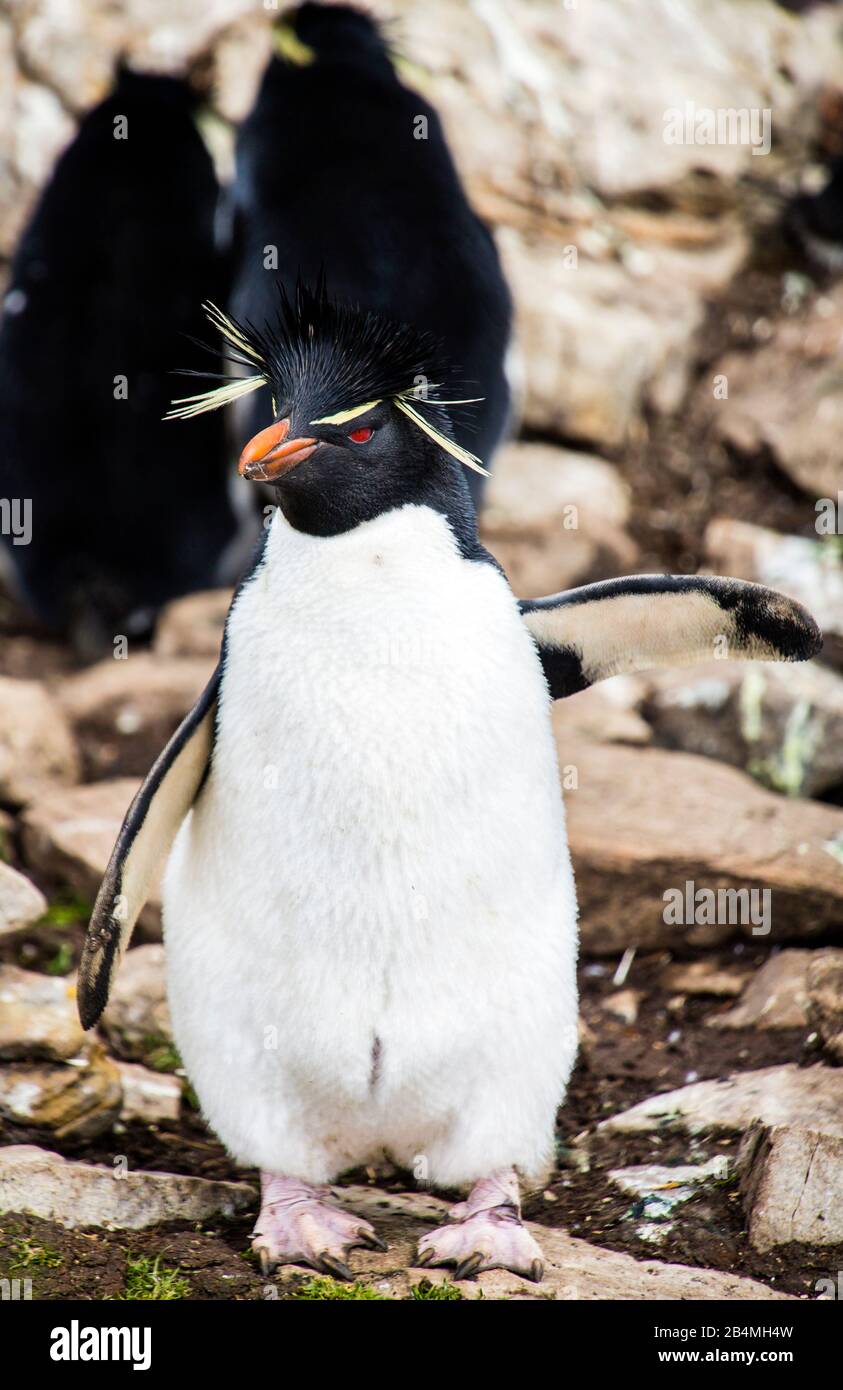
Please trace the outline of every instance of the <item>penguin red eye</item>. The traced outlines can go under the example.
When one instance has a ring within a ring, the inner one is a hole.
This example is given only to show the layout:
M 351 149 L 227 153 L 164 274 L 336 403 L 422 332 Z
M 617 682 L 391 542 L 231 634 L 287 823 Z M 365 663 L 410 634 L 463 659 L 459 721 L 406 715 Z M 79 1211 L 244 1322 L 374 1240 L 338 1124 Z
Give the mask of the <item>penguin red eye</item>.
M 371 438 L 374 432 L 373 428 L 369 427 L 361 427 L 349 433 L 348 438 L 353 442 L 359 444 L 368 442 Z

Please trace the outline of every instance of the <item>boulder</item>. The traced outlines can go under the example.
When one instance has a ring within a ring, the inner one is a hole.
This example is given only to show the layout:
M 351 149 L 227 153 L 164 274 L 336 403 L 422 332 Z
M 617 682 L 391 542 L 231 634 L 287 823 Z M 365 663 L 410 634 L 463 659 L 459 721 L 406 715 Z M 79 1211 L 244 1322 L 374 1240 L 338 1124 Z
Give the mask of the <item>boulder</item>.
M 50 1131 L 58 1140 L 91 1138 L 111 1128 L 121 1109 L 122 1090 L 119 1072 L 116 1065 L 96 1042 L 86 1042 L 77 1054 L 60 1064 L 8 1063 L 0 1068 L 0 1115 L 12 1124 Z
M 47 902 L 43 894 L 22 874 L 0 859 L 0 940 L 25 932 L 47 911 Z
M 794 1242 L 818 1246 L 843 1244 L 843 1137 L 832 1137 L 815 1129 L 757 1123 L 744 1135 L 737 1161 L 743 1205 L 747 1216 L 750 1242 L 760 1253 Z
M 843 949 L 829 948 L 811 953 L 806 974 L 807 1009 L 810 1022 L 817 1030 L 827 1051 L 838 1061 L 843 1062 Z
M 167 1073 L 153 1071 L 146 1067 L 129 1062 L 119 1061 L 117 1065 L 121 1081 L 123 1097 L 120 1119 L 125 1122 L 136 1120 L 149 1124 L 155 1124 L 161 1121 L 177 1121 L 180 1115 L 182 1088 L 178 1077 Z
M 490 1270 L 457 1285 L 466 1299 L 489 1298 L 557 1300 L 718 1300 L 786 1299 L 788 1295 L 780 1294 L 752 1279 L 654 1260 L 641 1261 L 570 1236 L 560 1229 L 527 1222 L 528 1231 L 539 1243 L 545 1257 L 544 1280 L 537 1285 L 505 1270 Z M 351 1210 L 376 1223 L 379 1218 L 404 1219 L 403 1229 L 395 1229 L 388 1253 L 355 1251 L 355 1268 L 389 1298 L 406 1297 L 411 1286 L 419 1282 L 419 1270 L 413 1267 L 417 1239 L 425 1230 L 446 1220 L 449 1204 L 421 1193 L 392 1193 L 355 1185 L 333 1189 L 336 1196 Z M 434 1283 L 453 1282 L 453 1270 L 424 1268 L 424 1277 Z
M 605 259 L 589 259 L 577 245 L 577 229 L 571 228 L 571 245 L 545 237 L 527 236 L 510 226 L 499 231 L 498 240 L 517 306 L 517 330 L 525 361 L 523 421 L 533 430 L 615 449 L 637 436 L 649 408 L 670 414 L 678 408 L 689 386 L 696 350 L 696 337 L 703 324 L 706 297 L 725 289 L 741 264 L 746 249 L 744 237 L 726 223 L 720 244 L 688 253 L 653 242 L 630 246 L 626 261 L 604 252 Z
M 63 1061 L 77 1054 L 83 1046 L 85 1038 L 77 1013 L 74 984 L 63 977 L 54 977 L 22 969 L 12 965 L 1 965 L 0 970 L 0 1059 Z
M 712 368 L 712 375 L 725 378 L 728 385 L 728 397 L 711 401 L 711 417 L 717 435 L 739 451 L 751 455 L 768 448 L 782 471 L 811 497 L 837 497 L 838 489 L 843 489 L 843 470 L 840 457 L 840 439 L 843 428 L 843 401 L 839 387 L 839 345 L 843 331 L 843 286 L 837 284 L 812 299 L 801 315 L 774 323 L 768 341 L 754 353 L 729 353 Z
M 145 776 L 157 755 L 201 693 L 216 663 L 202 658 L 167 659 L 146 652 L 121 660 L 107 658 L 62 682 L 57 694 L 80 743 L 88 779 L 97 779 L 120 775 Z
M 741 994 L 748 979 L 747 971 L 729 966 L 721 966 L 704 958 L 694 961 L 671 964 L 662 971 L 661 979 L 665 989 L 681 994 L 695 996 L 705 996 L 736 997 Z
M 763 784 L 790 795 L 815 797 L 843 783 L 843 678 L 818 662 L 791 664 L 722 662 L 714 661 L 698 668 L 662 671 L 649 675 L 642 712 L 653 730 L 656 742 L 666 747 L 705 755 L 744 769 Z
M 602 578 L 615 577 L 635 569 L 638 549 L 625 531 L 607 524 L 589 531 L 585 523 L 572 531 L 563 527 L 519 535 L 492 533 L 481 523 L 480 539 L 502 567 L 515 594 L 520 598 L 533 598 L 555 593 Z
M 151 1171 L 134 1171 L 115 1162 L 114 1168 L 67 1160 L 55 1153 L 30 1145 L 15 1145 L 0 1151 L 0 1210 L 25 1213 L 72 1228 L 95 1227 L 116 1230 L 140 1230 L 174 1220 L 198 1222 L 234 1217 L 256 1204 L 256 1190 L 246 1183 L 207 1180 L 202 1178 Z
M 173 601 L 164 608 L 159 616 L 155 630 L 154 649 L 160 656 L 171 658 L 218 658 L 223 634 L 224 625 L 234 592 L 226 588 L 199 592 Z
M 652 741 L 652 729 L 638 711 L 643 689 L 635 675 L 619 675 L 563 700 L 555 701 L 552 708 L 552 721 L 560 765 L 563 769 L 575 765 L 584 741 L 607 743 L 624 743 L 642 747 Z
M 163 944 L 152 943 L 134 947 L 126 952 L 115 977 L 107 1007 L 101 1018 L 100 1025 L 112 1049 L 118 1056 L 131 1061 L 142 1061 L 158 1048 L 172 1042 L 172 1028 L 166 992 L 165 957 Z
M 74 788 L 48 792 L 28 807 L 22 821 L 22 843 L 25 862 L 44 876 L 70 887 L 85 900 L 93 904 L 126 812 L 140 783 L 132 779 L 117 779 Z M 140 924 L 148 933 L 160 935 L 160 892 L 156 887 L 141 914 Z
M 0 681 L 0 800 L 18 806 L 24 805 L 51 787 L 71 785 L 80 778 L 79 758 L 69 724 L 57 702 L 40 682 L 1 676 Z
M 485 491 L 482 521 L 487 534 L 503 536 L 555 532 L 563 528 L 576 530 L 579 521 L 585 517 L 593 528 L 605 523 L 622 528 L 630 517 L 630 491 L 614 465 L 596 456 L 543 443 L 514 442 L 507 445 L 496 455 L 494 469 Z
M 616 954 L 631 946 L 643 948 L 717 945 L 739 933 L 769 942 L 811 938 L 839 923 L 843 901 L 843 810 L 809 801 L 795 802 L 762 789 L 743 774 L 705 758 L 659 750 L 584 743 L 574 758 L 577 788 L 566 792 L 568 831 L 578 890 L 583 949 L 596 954 Z M 714 907 L 697 906 L 707 897 Z
M 691 1133 L 744 1134 L 757 1119 L 767 1125 L 786 1125 L 813 1129 L 833 1138 L 843 1139 L 843 1071 L 819 1064 L 805 1068 L 788 1063 L 753 1071 L 735 1073 L 724 1079 L 696 1082 L 678 1089 L 653 1096 L 601 1123 L 600 1130 L 612 1133 L 640 1133 L 681 1130 Z
M 715 1015 L 706 1020 L 708 1026 L 720 1029 L 727 1028 L 791 1029 L 808 1027 L 807 974 L 812 952 L 805 950 L 791 949 L 781 951 L 771 957 L 748 983 L 739 1003 L 727 1012 Z

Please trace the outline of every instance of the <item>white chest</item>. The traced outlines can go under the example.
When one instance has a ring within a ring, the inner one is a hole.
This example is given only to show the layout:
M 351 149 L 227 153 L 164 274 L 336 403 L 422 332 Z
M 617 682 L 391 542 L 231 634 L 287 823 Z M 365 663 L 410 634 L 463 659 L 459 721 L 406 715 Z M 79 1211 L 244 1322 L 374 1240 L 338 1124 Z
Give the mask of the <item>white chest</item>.
M 575 1044 L 564 1034 L 574 1012 L 575 909 L 546 689 L 535 649 L 506 583 L 490 565 L 465 561 L 443 519 L 421 508 L 404 508 L 343 537 L 316 541 L 275 522 L 263 564 L 232 610 L 212 772 L 176 843 L 166 876 L 164 902 L 171 1004 L 180 1049 L 208 1114 L 233 1151 L 284 1171 L 306 1171 L 286 1149 L 294 1111 L 307 1133 L 342 1133 L 346 1157 L 376 1140 L 412 1157 L 420 1128 L 443 1126 L 488 1079 L 530 1066 L 548 1127 Z M 373 1090 L 372 1057 L 376 1045 L 381 1079 Z M 367 1138 L 347 1139 L 361 1124 Z
M 288 902 L 319 899 L 329 918 L 354 918 L 353 883 L 366 920 L 426 910 L 412 900 L 456 893 L 464 900 L 468 866 L 485 858 L 483 840 L 506 841 L 506 860 L 521 856 L 559 806 L 546 691 L 535 651 L 505 580 L 488 565 L 465 561 L 443 519 L 427 509 L 407 506 L 345 536 L 327 539 L 302 536 L 275 518 L 263 566 L 241 594 L 231 617 L 212 785 L 230 834 L 243 835 L 256 851 L 256 871 L 288 886 Z

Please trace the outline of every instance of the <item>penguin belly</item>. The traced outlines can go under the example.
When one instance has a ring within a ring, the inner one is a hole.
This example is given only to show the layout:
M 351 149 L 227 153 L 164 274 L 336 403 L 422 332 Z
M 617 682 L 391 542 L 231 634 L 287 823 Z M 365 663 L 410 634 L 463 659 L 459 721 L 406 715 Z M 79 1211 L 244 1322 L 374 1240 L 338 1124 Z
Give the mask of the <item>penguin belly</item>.
M 164 920 L 174 1035 L 208 1121 L 237 1160 L 317 1183 L 386 1154 L 422 1179 L 454 1187 L 512 1163 L 528 1178 L 540 1179 L 552 1159 L 555 1115 L 577 1050 L 576 910 L 546 686 L 537 653 L 507 583 L 492 565 L 464 558 L 445 519 L 427 507 L 405 506 L 336 537 L 297 533 L 277 512 L 259 565 L 236 599 L 229 619 L 214 752 L 205 786 L 180 830 L 164 876 Z

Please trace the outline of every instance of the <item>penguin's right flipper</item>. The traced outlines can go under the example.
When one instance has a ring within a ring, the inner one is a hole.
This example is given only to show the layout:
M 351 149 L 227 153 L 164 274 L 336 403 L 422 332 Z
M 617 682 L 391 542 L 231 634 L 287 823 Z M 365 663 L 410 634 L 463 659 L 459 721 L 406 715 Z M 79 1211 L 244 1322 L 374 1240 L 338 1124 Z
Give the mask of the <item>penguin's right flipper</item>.
M 213 750 L 217 702 L 222 668 L 220 662 L 202 694 L 160 754 L 132 802 L 123 823 L 96 900 L 88 928 L 78 974 L 77 1001 L 82 1026 L 89 1029 L 97 1022 L 107 1003 L 116 970 L 153 883 L 180 826 L 201 788 Z
M 712 576 L 637 575 L 595 583 L 544 598 L 520 601 L 520 610 L 538 648 L 552 699 L 562 699 L 613 675 L 664 666 L 685 665 L 715 657 L 768 661 L 804 661 L 818 654 L 823 638 L 814 619 L 800 604 L 775 591 L 755 583 Z

